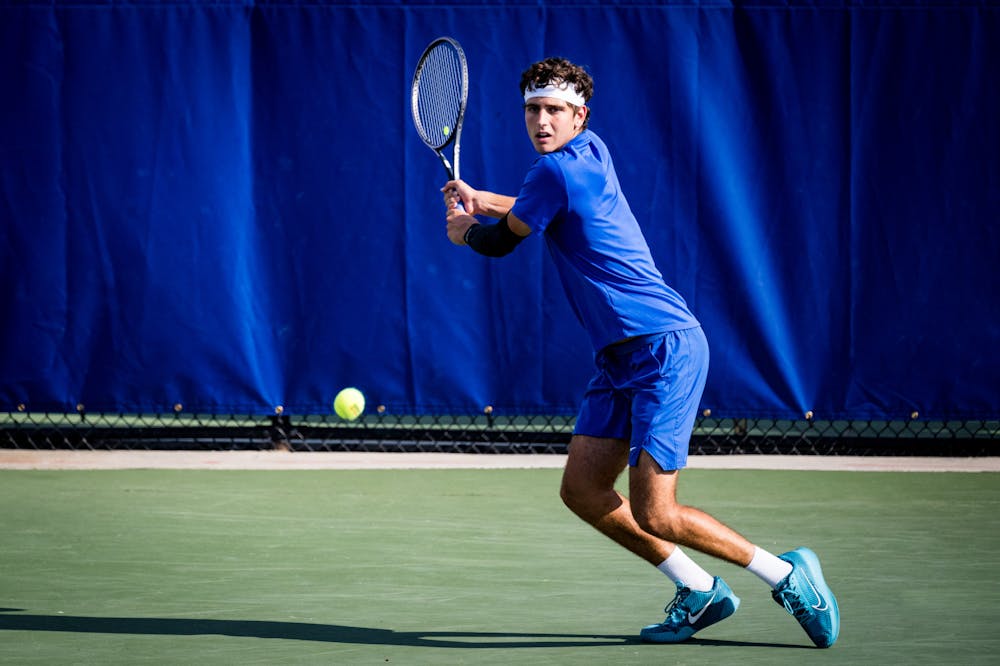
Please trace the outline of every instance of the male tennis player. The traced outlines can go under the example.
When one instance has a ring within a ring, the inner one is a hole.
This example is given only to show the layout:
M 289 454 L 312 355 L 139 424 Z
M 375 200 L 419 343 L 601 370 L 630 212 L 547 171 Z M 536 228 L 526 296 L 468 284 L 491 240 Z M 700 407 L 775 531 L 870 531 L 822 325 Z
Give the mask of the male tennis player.
M 832 646 L 839 634 L 839 610 L 813 551 L 803 547 L 775 557 L 714 518 L 675 499 L 679 472 L 686 465 L 690 437 L 707 375 L 709 352 L 704 332 L 680 295 L 665 284 L 622 192 L 606 145 L 588 127 L 593 81 L 584 69 L 564 59 L 550 58 L 529 66 L 520 80 L 527 134 L 539 156 L 530 168 L 516 198 L 475 189 L 459 179 L 447 182 L 442 189 L 447 207 L 447 235 L 452 242 L 491 257 L 505 256 L 531 233 L 543 235 L 575 313 L 586 330 L 595 350 L 596 371 L 586 390 L 573 433 L 561 488 L 562 499 L 574 513 L 622 546 L 657 567 L 677 585 L 664 621 L 641 629 L 642 640 L 674 644 L 731 615 L 741 602 L 722 579 L 707 572 L 684 553 L 679 544 L 746 568 L 771 586 L 773 598 L 793 615 L 818 647 Z M 615 491 L 615 480 L 629 466 L 629 499 Z M 500 218 L 497 223 L 481 224 L 472 215 Z M 461 198 L 467 214 L 456 207 L 456 196 Z

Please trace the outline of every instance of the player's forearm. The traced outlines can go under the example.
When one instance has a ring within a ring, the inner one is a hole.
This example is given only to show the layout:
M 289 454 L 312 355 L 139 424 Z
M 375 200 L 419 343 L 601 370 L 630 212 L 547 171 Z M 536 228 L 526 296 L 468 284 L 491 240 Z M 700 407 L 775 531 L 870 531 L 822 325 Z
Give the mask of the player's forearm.
M 479 210 L 477 212 L 487 216 L 499 219 L 510 211 L 516 201 L 516 197 L 508 196 L 485 191 L 479 191 L 479 195 L 476 203 Z

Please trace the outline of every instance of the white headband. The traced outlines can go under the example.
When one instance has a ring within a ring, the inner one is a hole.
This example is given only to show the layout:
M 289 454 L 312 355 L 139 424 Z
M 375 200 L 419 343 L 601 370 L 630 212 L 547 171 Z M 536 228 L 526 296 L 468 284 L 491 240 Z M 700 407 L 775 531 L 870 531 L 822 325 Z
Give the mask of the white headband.
M 525 89 L 524 100 L 526 102 L 532 98 L 547 97 L 554 98 L 562 100 L 576 106 L 586 106 L 586 101 L 582 95 L 577 92 L 576 87 L 564 82 L 557 84 L 550 82 L 546 87 L 536 88 L 531 84 Z

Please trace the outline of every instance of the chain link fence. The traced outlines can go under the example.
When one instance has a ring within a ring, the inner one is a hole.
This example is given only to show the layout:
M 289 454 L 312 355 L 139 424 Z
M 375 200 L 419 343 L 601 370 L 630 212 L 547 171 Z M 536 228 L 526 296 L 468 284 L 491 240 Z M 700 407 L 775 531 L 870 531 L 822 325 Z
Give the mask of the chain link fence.
M 0 413 L 0 448 L 31 449 L 152 450 L 255 450 L 326 451 L 514 453 L 565 453 L 574 423 L 573 417 L 536 415 L 497 415 L 489 408 L 476 415 L 392 415 L 382 407 L 351 422 L 332 415 L 199 415 L 183 413 L 179 408 L 172 414 L 126 414 L 78 412 L 74 414 L 34 413 L 23 411 Z M 914 416 L 908 420 L 824 421 L 807 416 L 799 421 L 761 418 L 715 418 L 706 410 L 696 423 L 691 444 L 691 454 L 897 455 L 902 456 L 1000 456 L 1000 420 L 929 421 Z

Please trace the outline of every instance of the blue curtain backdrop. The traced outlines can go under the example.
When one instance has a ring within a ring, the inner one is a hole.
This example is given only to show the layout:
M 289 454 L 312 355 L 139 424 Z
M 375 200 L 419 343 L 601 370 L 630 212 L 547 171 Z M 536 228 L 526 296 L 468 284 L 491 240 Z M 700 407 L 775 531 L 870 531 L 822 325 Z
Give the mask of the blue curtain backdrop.
M 683 294 L 706 328 L 714 357 L 703 405 L 717 416 L 851 418 L 997 418 L 1000 414 L 998 271 L 1000 257 L 1000 7 L 988 2 L 443 2 L 77 2 L 0 2 L 0 409 L 120 411 L 167 412 L 177 403 L 194 412 L 327 413 L 336 390 L 353 384 L 394 413 L 468 413 L 494 404 L 499 412 L 573 414 L 591 367 L 591 354 L 539 239 L 530 239 L 504 260 L 490 260 L 450 245 L 444 234 L 440 165 L 411 129 L 407 95 L 416 58 L 433 37 L 452 34 L 467 50 L 472 84 L 463 141 L 462 174 L 472 185 L 514 194 L 534 155 L 524 132 L 517 82 L 527 63 L 558 54 L 587 65 L 596 81 L 592 126 L 610 144 L 625 191 L 667 280 Z

